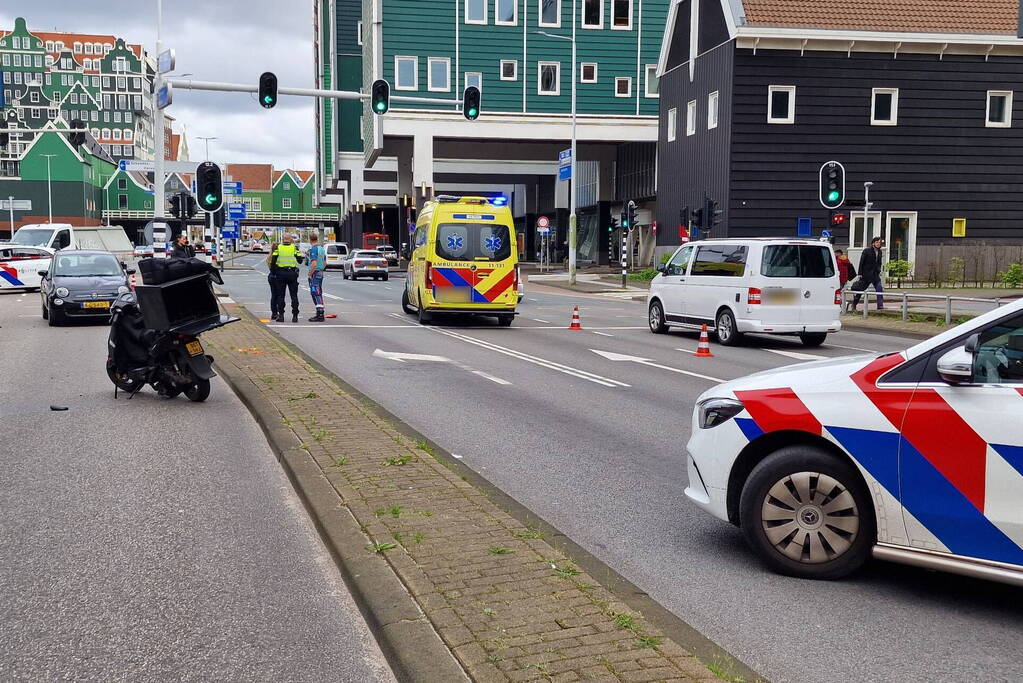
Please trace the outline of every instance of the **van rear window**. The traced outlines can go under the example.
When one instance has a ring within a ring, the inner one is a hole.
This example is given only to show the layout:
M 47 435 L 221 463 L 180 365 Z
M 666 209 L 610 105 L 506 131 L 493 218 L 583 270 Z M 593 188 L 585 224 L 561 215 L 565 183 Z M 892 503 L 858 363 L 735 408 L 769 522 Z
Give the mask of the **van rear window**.
M 835 268 L 831 252 L 827 247 L 812 245 L 772 245 L 765 247 L 761 267 L 761 274 L 766 277 L 788 278 L 829 278 L 835 276 Z
M 466 223 L 449 223 L 439 225 L 437 230 L 436 251 L 439 257 L 449 260 L 468 260 L 483 259 L 501 261 L 511 257 L 511 246 L 508 227 L 500 224 Z

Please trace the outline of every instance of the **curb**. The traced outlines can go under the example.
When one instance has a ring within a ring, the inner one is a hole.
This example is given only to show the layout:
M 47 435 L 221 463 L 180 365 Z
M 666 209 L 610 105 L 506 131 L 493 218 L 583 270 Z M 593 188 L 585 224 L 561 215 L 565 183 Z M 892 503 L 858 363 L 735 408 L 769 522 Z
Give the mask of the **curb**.
M 317 466 L 310 463 L 293 432 L 281 426 L 270 426 L 279 423 L 280 413 L 255 390 L 253 383 L 230 368 L 215 364 L 266 433 L 295 488 L 306 505 L 380 646 L 399 679 L 412 681 L 469 680 L 464 671 L 388 564 L 379 556 L 361 552 L 366 541 L 354 519 L 338 505 L 338 496 Z M 550 523 L 504 492 L 441 446 L 425 436 L 268 327 L 277 342 L 360 401 L 375 415 L 391 423 L 395 430 L 412 440 L 428 442 L 443 463 L 473 486 L 485 492 L 491 501 L 521 524 L 538 528 L 554 547 L 564 551 L 580 567 L 677 644 L 691 651 L 702 663 L 728 672 L 734 678 L 748 682 L 768 680 L 653 599 L 637 586 L 582 547 Z M 239 311 L 252 320 L 256 320 L 244 306 L 238 304 Z M 408 603 L 402 611 L 399 601 Z M 370 568 L 373 576 L 365 576 Z
M 469 681 L 468 676 L 382 555 L 365 553 L 366 539 L 358 523 L 340 502 L 338 494 L 306 452 L 299 447 L 301 443 L 292 431 L 280 424 L 280 412 L 263 397 L 249 380 L 228 364 L 215 363 L 216 368 L 256 419 L 314 524 L 397 679 L 401 681 Z M 274 333 L 293 353 L 298 351 Z
M 849 324 L 843 321 L 842 324 L 842 332 L 846 330 L 879 335 L 903 337 L 915 340 L 928 340 L 952 327 L 939 330 L 933 334 L 925 334 L 919 332 L 880 328 L 867 325 Z

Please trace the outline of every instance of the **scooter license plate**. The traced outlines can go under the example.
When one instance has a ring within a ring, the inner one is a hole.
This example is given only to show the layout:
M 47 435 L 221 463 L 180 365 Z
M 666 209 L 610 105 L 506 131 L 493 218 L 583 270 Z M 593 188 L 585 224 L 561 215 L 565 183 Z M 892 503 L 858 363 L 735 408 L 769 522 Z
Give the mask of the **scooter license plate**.
M 186 350 L 190 356 L 198 356 L 204 354 L 204 349 L 199 341 L 193 341 L 186 344 Z

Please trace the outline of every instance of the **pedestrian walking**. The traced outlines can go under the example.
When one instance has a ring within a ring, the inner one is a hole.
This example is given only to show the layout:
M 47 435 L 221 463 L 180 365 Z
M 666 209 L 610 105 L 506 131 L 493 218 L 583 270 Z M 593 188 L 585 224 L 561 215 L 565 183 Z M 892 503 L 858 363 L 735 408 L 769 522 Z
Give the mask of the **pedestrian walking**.
M 882 282 L 883 262 L 883 241 L 881 237 L 877 236 L 871 240 L 871 246 L 862 253 L 859 265 L 859 282 L 853 287 L 854 291 L 862 292 L 872 285 L 877 294 L 877 310 L 883 310 L 884 306 L 883 296 L 879 296 L 884 290 Z M 863 294 L 857 294 L 853 299 L 852 309 L 854 312 Z
M 309 322 L 325 322 L 323 294 L 322 290 L 324 273 L 326 266 L 326 255 L 323 247 L 318 244 L 318 234 L 312 233 L 309 239 L 311 245 L 307 253 L 308 273 L 309 288 L 316 312 Z
M 297 324 L 299 313 L 298 286 L 298 267 L 303 258 L 298 248 L 293 242 L 292 235 L 285 233 L 282 237 L 282 243 L 274 248 L 270 256 L 270 269 L 277 282 L 276 299 L 271 302 L 272 312 L 276 313 L 274 319 L 280 322 L 284 322 L 285 292 L 290 293 L 292 316 L 292 322 Z
M 183 232 L 176 237 L 170 256 L 173 258 L 186 258 L 186 259 L 195 257 L 195 250 L 188 242 L 187 235 Z
M 848 283 L 856 277 L 857 273 L 851 261 L 841 248 L 835 250 L 837 262 L 837 267 L 840 280 L 840 286 L 844 289 Z

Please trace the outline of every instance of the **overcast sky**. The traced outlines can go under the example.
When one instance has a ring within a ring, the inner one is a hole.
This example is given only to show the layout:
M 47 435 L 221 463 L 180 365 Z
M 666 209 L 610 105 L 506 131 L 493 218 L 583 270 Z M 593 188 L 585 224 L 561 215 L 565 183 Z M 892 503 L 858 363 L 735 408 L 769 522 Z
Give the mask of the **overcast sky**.
M 178 74 L 191 73 L 194 79 L 256 84 L 262 71 L 275 71 L 282 87 L 314 87 L 311 0 L 164 0 L 163 46 L 176 49 Z M 210 157 L 219 162 L 269 162 L 280 168 L 314 169 L 314 99 L 282 97 L 276 108 L 266 111 L 258 105 L 255 94 L 176 90 L 174 104 L 165 111 L 177 119 L 176 129 L 185 124 L 192 160 L 204 158 L 204 143 L 196 136 L 213 136 L 220 139 L 210 142 Z M 156 0 L 134 0 L 114 3 L 109 0 L 32 0 L 31 2 L 0 2 L 0 29 L 13 30 L 15 16 L 25 17 L 29 30 L 112 34 L 131 43 L 141 43 L 155 57 L 156 35 Z

